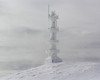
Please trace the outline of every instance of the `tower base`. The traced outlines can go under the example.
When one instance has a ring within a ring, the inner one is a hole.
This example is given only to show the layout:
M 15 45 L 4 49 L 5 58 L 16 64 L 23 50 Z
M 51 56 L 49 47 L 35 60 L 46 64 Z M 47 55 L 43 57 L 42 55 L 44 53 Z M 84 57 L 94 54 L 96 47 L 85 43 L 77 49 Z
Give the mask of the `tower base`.
M 44 62 L 49 63 L 58 63 L 62 62 L 62 58 L 61 60 L 58 56 L 53 56 L 52 58 L 51 56 L 45 59 L 47 60 Z

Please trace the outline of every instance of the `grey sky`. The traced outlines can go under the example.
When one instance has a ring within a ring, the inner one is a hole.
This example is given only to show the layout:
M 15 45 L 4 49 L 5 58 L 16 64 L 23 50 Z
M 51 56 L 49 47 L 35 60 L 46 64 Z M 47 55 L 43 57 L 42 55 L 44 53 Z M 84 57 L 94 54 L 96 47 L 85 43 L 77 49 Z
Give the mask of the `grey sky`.
M 60 41 L 58 49 L 59 48 L 60 48 L 60 52 L 59 56 L 65 60 L 65 61 L 75 59 L 83 60 L 84 59 L 88 61 L 99 61 L 100 55 L 100 36 L 99 38 L 100 32 L 100 1 L 98 0 L 0 0 L 0 62 L 3 63 L 7 62 L 8 63 L 22 61 L 32 61 L 33 63 L 33 65 L 41 64 L 43 62 L 47 55 L 45 52 L 49 44 L 49 39 L 48 22 L 47 11 L 48 13 L 47 7 L 49 3 L 51 5 L 50 10 L 55 10 L 56 12 L 59 16 L 58 25 L 60 29 L 59 35 L 58 37 Z

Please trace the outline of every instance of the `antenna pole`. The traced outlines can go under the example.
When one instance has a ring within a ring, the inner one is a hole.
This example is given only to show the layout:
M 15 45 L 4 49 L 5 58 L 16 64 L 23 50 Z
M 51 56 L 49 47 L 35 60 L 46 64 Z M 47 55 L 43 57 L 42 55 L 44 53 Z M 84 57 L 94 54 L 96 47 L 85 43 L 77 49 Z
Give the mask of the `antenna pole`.
M 48 19 L 49 17 L 50 6 L 48 4 Z

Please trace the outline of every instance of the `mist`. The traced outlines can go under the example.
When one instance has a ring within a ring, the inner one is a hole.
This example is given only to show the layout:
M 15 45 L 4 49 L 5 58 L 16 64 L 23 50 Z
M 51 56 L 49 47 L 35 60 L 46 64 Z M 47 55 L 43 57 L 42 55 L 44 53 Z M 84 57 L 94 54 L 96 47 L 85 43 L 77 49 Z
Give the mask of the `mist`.
M 50 6 L 50 11 L 55 10 L 55 12 L 59 15 L 58 26 L 60 29 L 58 36 L 59 42 L 58 47 L 60 50 L 59 57 L 61 57 L 65 62 L 69 61 L 73 61 L 100 62 L 100 53 L 99 55 L 100 49 L 100 36 L 99 38 L 100 32 L 100 22 L 99 24 L 100 18 L 100 8 L 99 10 L 100 5 L 100 1 L 98 0 L 80 0 L 47 0 L 19 0 L 13 0 L 15 1 L 9 0 L 0 0 L 0 65 L 2 65 L 2 67 L 0 66 L 1 71 L 2 70 L 18 70 L 16 69 L 21 70 L 31 68 L 43 64 L 48 54 L 44 52 L 48 49 L 49 45 L 49 32 L 48 28 L 50 27 L 50 22 L 48 19 L 48 3 Z M 23 69 L 22 66 L 26 66 Z M 15 65 L 17 66 L 12 66 Z

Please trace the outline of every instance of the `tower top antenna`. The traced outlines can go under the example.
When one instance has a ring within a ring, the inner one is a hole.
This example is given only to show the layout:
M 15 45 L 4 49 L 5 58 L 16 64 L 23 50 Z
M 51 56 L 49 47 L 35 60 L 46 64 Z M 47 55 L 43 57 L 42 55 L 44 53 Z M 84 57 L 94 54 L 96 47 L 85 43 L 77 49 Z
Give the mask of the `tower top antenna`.
M 48 17 L 49 19 L 50 8 L 49 4 L 48 7 Z

